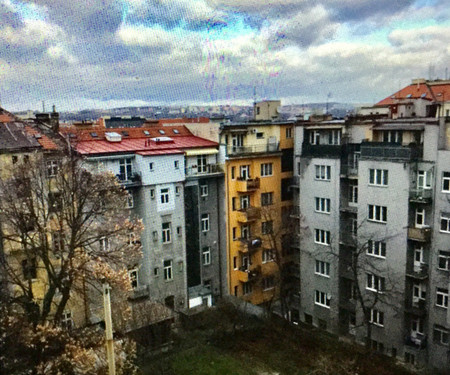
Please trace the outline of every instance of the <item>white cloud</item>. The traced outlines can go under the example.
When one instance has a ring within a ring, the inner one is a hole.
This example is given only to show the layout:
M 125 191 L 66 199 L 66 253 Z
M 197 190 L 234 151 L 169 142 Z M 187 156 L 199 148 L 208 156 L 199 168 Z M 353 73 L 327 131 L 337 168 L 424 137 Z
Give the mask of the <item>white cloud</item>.
M 146 27 L 142 25 L 131 26 L 129 25 L 122 25 L 116 33 L 119 40 L 125 44 L 131 46 L 150 47 L 169 48 L 175 43 L 174 34 L 159 27 Z
M 69 53 L 66 48 L 62 45 L 56 45 L 52 46 L 47 49 L 47 53 L 52 59 L 64 61 L 69 63 L 72 64 L 76 63 L 78 61 L 76 57 Z
M 13 45 L 32 47 L 37 46 L 45 45 L 65 38 L 65 34 L 62 28 L 58 26 L 42 20 L 36 20 L 28 19 L 23 21 L 24 24 L 22 28 L 18 29 L 7 26 L 0 30 L 0 40 Z

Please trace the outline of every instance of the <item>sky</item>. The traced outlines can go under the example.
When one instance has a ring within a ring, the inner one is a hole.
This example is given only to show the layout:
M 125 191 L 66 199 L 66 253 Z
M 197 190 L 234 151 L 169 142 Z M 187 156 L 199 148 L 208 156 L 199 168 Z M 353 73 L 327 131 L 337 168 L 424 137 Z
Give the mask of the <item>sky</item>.
M 410 83 L 413 78 L 446 78 L 446 67 L 450 72 L 450 6 L 446 0 L 164 0 L 0 0 L 0 102 L 4 108 L 12 111 L 41 109 L 43 99 L 49 108 L 54 103 L 59 111 L 154 105 L 208 105 L 227 104 L 250 105 L 254 100 L 279 99 L 286 105 L 331 101 L 350 103 L 375 103 Z

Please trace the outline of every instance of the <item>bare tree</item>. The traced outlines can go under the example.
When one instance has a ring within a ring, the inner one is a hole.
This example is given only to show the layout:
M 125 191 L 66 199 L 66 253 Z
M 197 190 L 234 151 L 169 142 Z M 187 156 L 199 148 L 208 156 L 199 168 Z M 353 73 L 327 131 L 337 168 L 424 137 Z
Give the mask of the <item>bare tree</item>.
M 141 225 L 138 221 L 131 221 L 126 207 L 127 193 L 112 174 L 92 174 L 84 167 L 81 159 L 69 150 L 58 155 L 58 162 L 47 163 L 43 154 L 38 153 L 22 163 L 17 163 L 0 178 L 0 213 L 2 252 L 0 258 L 0 270 L 3 282 L 2 299 L 2 330 L 6 333 L 16 332 L 18 338 L 33 340 L 52 330 L 48 337 L 50 342 L 37 340 L 24 360 L 36 372 L 40 365 L 52 358 L 65 352 L 72 336 L 61 333 L 59 326 L 69 324 L 63 318 L 69 303 L 84 307 L 85 313 L 84 320 L 88 321 L 89 296 L 105 282 L 124 291 L 132 288 L 126 267 L 138 261 L 140 246 L 133 236 L 139 236 Z M 51 337 L 61 339 L 61 345 L 55 344 L 55 350 L 51 351 Z M 14 365 L 15 357 L 11 357 L 9 363 Z M 102 301 L 98 293 L 95 298 Z

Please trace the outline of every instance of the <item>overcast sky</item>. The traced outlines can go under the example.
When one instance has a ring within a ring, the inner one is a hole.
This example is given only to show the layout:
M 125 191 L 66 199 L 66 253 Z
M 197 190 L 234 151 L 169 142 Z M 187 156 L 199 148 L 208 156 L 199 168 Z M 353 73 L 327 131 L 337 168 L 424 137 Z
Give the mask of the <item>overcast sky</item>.
M 317 101 L 324 102 L 330 93 L 332 102 L 370 103 L 380 100 L 419 77 L 445 78 L 445 69 L 450 67 L 450 7 L 447 0 L 209 0 L 0 0 L 0 99 L 3 107 L 10 110 L 40 109 L 44 99 L 48 108 L 54 103 L 59 110 L 159 104 L 251 104 L 255 86 L 257 99 L 281 99 L 283 104 L 299 104 Z

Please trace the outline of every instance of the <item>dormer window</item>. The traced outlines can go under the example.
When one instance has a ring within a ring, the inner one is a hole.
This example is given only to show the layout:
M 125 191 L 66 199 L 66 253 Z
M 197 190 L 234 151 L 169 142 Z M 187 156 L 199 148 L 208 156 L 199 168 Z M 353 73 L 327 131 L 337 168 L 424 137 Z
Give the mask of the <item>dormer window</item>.
M 159 133 L 162 135 L 166 134 L 165 133 L 165 131 L 161 129 L 160 128 Z
M 151 133 L 147 130 L 145 130 L 143 131 L 144 135 L 149 136 L 150 134 Z
M 98 138 L 98 134 L 95 132 L 91 132 L 90 134 L 92 138 Z
M 173 129 L 173 133 L 175 134 L 179 134 L 179 130 L 177 129 Z

